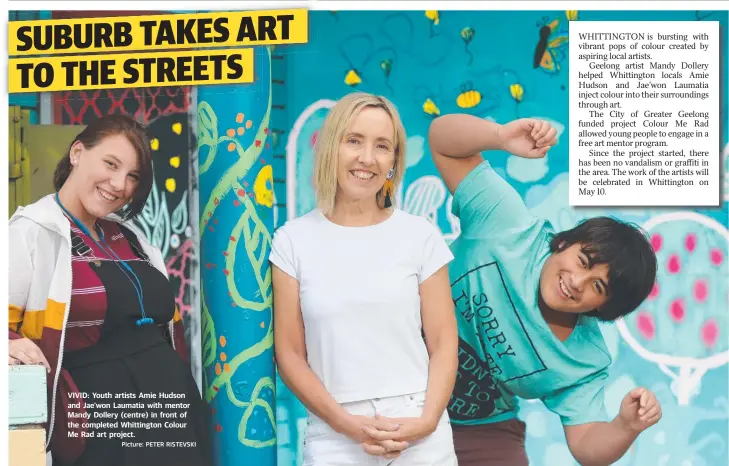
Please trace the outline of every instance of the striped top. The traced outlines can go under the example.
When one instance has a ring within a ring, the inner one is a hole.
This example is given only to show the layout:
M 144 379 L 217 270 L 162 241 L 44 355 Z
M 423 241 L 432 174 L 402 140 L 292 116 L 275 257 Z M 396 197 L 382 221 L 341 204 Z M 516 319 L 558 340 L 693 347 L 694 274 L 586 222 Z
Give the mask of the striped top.
M 72 242 L 72 292 L 69 316 L 67 325 L 65 351 L 74 351 L 95 345 L 99 339 L 101 328 L 105 318 L 107 309 L 107 292 L 95 270 L 90 264 L 96 261 L 108 261 L 113 260 L 90 237 L 77 228 L 73 222 L 69 220 L 71 224 Z M 99 220 L 106 242 L 119 257 L 126 261 L 142 261 L 135 253 L 116 223 L 104 220 Z

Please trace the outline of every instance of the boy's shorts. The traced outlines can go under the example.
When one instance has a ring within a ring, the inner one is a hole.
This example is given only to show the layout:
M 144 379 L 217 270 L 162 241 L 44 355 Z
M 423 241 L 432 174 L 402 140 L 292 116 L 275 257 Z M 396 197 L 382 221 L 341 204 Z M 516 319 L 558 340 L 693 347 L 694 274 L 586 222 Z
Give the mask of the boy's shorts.
M 516 418 L 510 420 L 490 424 L 466 426 L 462 425 L 453 425 L 454 442 L 458 461 L 460 466 L 529 466 L 525 445 L 526 423 Z

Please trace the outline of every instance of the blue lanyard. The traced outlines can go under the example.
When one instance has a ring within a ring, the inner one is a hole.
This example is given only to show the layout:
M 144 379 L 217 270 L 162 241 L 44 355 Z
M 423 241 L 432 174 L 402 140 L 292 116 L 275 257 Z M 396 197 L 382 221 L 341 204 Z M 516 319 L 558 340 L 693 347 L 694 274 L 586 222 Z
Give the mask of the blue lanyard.
M 64 207 L 59 198 L 58 192 L 56 193 L 55 200 L 61 208 L 72 220 L 77 227 L 84 233 L 93 240 L 96 245 L 110 258 L 131 282 L 135 290 L 143 317 L 135 322 L 137 326 L 154 323 L 153 319 L 146 316 L 143 301 L 143 289 L 138 277 L 127 263 L 119 257 L 105 241 L 103 232 L 97 225 L 96 230 L 101 240 L 101 243 L 94 238 L 86 227 L 72 214 Z

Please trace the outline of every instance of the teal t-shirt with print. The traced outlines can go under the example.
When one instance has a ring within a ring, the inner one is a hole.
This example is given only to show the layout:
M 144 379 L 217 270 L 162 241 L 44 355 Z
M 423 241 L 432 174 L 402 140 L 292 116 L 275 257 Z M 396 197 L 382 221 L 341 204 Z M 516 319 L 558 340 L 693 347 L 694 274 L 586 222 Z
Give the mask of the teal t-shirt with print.
M 549 222 L 531 215 L 517 192 L 484 161 L 463 179 L 454 194 L 452 212 L 460 219 L 461 235 L 450 245 L 455 258 L 450 264 L 449 270 L 459 329 L 459 366 L 455 389 L 447 409 L 454 424 L 483 424 L 514 418 L 518 412 L 518 399 L 541 399 L 548 409 L 559 415 L 564 426 L 607 420 L 604 405 L 604 386 L 611 358 L 595 318 L 581 316 L 572 334 L 563 343 L 552 332 L 538 309 L 538 292 L 541 270 L 550 253 L 549 243 L 554 232 Z

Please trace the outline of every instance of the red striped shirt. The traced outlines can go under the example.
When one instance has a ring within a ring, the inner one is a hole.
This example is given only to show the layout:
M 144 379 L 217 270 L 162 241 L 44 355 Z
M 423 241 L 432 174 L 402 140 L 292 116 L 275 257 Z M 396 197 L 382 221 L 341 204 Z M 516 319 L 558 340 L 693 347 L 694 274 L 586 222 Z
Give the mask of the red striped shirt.
M 90 264 L 95 261 L 109 261 L 113 259 L 97 245 L 93 239 L 78 229 L 74 223 L 69 220 L 71 224 L 71 232 L 81 238 L 88 248 L 74 247 L 75 252 L 81 250 L 83 255 L 72 254 L 72 293 L 68 321 L 66 331 L 67 337 L 64 347 L 65 351 L 73 351 L 95 345 L 99 338 L 101 326 L 104 321 L 107 309 L 107 293 L 104 285 Z M 121 259 L 130 261 L 139 259 L 115 222 L 99 220 L 107 244 Z

